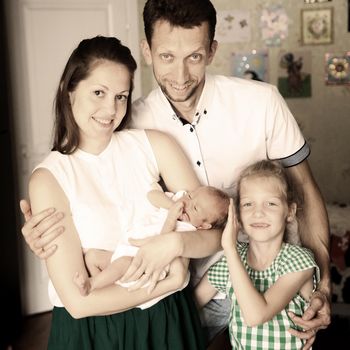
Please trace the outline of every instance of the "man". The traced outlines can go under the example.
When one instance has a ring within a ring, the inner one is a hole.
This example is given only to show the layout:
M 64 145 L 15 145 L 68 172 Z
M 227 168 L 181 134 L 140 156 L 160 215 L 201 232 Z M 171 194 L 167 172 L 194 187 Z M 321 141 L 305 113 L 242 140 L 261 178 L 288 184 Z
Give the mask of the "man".
M 262 159 L 277 159 L 281 161 L 303 194 L 304 206 L 300 214 L 300 232 L 303 245 L 312 249 L 322 272 L 322 279 L 317 291 L 313 294 L 310 307 L 302 317 L 293 316 L 293 321 L 304 328 L 304 332 L 290 331 L 295 335 L 308 340 L 305 349 L 309 349 L 314 341 L 316 330 L 327 327 L 330 321 L 330 309 L 329 302 L 330 288 L 328 244 L 328 221 L 323 201 L 306 160 L 309 154 L 309 148 L 287 106 L 275 88 L 267 84 L 240 79 L 206 75 L 206 68 L 212 61 L 218 45 L 215 39 L 216 11 L 209 0 L 147 0 L 143 13 L 146 38 L 141 44 L 142 52 L 147 63 L 152 65 L 155 78 L 159 86 L 145 98 L 134 103 L 132 127 L 158 129 L 172 135 L 186 152 L 202 184 L 218 187 L 232 195 L 236 178 L 241 170 L 249 164 Z M 212 254 L 220 249 L 220 232 L 210 232 L 203 230 L 194 234 L 171 233 L 144 240 L 131 241 L 141 247 L 126 275 L 124 280 L 152 275 L 151 283 L 155 284 L 160 270 L 176 256 L 199 258 Z M 50 226 L 58 220 L 54 216 L 41 222 L 48 214 L 42 213 L 29 220 L 21 231 L 34 252 L 43 258 L 53 253 L 56 247 L 49 243 L 58 234 L 59 230 L 50 231 Z M 225 299 L 216 299 L 207 305 L 203 318 L 212 321 L 207 327 L 211 338 L 227 325 L 229 308 Z M 22 201 L 22 209 L 26 219 L 30 219 L 30 207 Z M 50 232 L 40 239 L 36 239 L 44 232 Z

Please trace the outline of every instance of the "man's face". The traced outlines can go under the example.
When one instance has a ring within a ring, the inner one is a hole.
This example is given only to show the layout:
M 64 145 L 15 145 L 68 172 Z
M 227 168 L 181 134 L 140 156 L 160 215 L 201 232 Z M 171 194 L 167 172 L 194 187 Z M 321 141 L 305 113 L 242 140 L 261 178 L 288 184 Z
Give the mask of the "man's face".
M 208 32 L 208 24 L 203 22 L 200 26 L 189 29 L 181 27 L 173 27 L 166 21 L 159 20 L 155 23 L 151 46 L 150 48 L 145 40 L 142 44 L 143 52 L 146 62 L 153 65 L 154 76 L 167 98 L 176 106 L 182 103 L 197 103 L 201 94 L 204 84 L 206 66 L 210 64 L 215 53 L 217 45 L 215 40 L 210 48 Z

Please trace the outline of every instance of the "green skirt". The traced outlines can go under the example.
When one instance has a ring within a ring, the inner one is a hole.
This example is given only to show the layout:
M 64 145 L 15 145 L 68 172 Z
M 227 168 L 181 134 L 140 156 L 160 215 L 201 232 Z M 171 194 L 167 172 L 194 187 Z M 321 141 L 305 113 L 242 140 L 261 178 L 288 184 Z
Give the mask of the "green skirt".
M 120 313 L 107 316 L 96 316 L 79 319 L 73 319 L 64 307 L 53 307 L 52 322 L 48 346 L 50 350 L 151 350 L 194 350 L 205 349 L 205 342 L 196 308 L 189 288 L 179 292 L 177 292 L 160 301 L 150 308 L 143 310 L 136 308 Z

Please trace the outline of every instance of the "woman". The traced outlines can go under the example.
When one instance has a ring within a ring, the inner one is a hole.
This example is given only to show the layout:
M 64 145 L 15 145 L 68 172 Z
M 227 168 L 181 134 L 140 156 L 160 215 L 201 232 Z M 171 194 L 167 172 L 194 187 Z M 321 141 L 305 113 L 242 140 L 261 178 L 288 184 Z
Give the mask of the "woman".
M 175 192 L 181 189 L 192 190 L 200 185 L 186 158 L 175 142 L 160 132 L 136 130 L 121 131 L 126 124 L 130 111 L 131 95 L 136 64 L 129 50 L 117 38 L 96 37 L 82 41 L 69 58 L 59 84 L 55 104 L 55 123 L 53 151 L 34 171 L 30 179 L 29 192 L 33 214 L 52 206 L 64 214 L 63 223 L 66 231 L 55 239 L 57 251 L 45 260 L 50 279 L 49 294 L 54 307 L 48 349 L 199 349 L 204 348 L 198 319 L 187 291 L 179 291 L 163 299 L 151 308 L 143 311 L 133 307 L 148 300 L 181 288 L 187 276 L 187 262 L 178 258 L 173 261 L 167 278 L 160 282 L 150 295 L 145 288 L 131 292 L 117 285 L 82 296 L 73 281 L 76 271 L 87 276 L 82 253 L 90 248 L 112 250 L 118 242 L 126 242 L 125 232 L 132 221 L 140 215 L 138 208 L 145 208 L 140 201 L 145 200 L 146 194 L 161 176 L 169 189 Z

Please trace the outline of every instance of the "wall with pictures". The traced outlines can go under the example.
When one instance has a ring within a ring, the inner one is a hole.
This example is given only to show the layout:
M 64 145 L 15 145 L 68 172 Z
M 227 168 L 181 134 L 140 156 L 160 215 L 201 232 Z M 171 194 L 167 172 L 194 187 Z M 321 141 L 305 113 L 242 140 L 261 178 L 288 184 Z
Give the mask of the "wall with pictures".
M 309 161 L 316 179 L 327 202 L 350 203 L 350 52 L 350 36 L 348 20 L 348 0 L 337 0 L 312 3 L 302 0 L 212 0 L 218 14 L 217 37 L 219 48 L 215 58 L 208 71 L 215 74 L 234 75 L 242 75 L 246 69 L 253 69 L 261 79 L 277 86 L 291 109 L 312 149 Z M 148 93 L 155 85 L 150 68 L 141 62 L 143 95 Z M 139 0 L 139 16 L 141 17 L 144 0 Z M 142 19 L 140 25 L 140 38 L 144 37 Z

